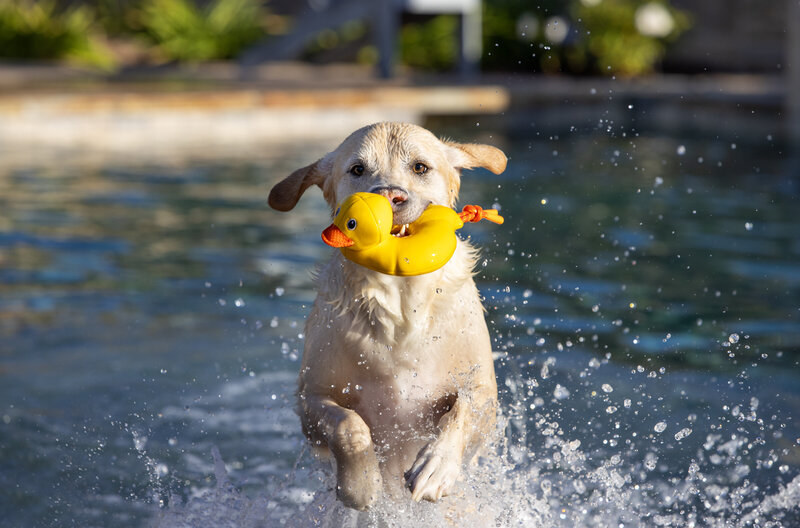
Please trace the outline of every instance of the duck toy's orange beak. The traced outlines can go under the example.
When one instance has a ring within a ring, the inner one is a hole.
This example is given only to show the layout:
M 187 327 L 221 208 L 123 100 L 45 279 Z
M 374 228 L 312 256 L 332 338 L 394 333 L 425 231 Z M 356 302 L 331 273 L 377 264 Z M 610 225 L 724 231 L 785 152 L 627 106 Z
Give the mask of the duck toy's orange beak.
M 349 247 L 353 245 L 355 242 L 344 234 L 335 224 L 332 224 L 322 232 L 321 236 L 323 241 L 328 245 L 335 248 Z

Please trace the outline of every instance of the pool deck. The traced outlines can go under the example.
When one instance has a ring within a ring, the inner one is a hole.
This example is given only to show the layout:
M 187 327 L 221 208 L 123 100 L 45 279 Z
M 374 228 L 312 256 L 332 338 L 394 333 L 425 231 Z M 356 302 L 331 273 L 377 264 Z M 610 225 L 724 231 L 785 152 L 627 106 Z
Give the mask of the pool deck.
M 673 103 L 692 110 L 692 122 L 701 128 L 719 126 L 719 106 L 734 110 L 732 119 L 747 123 L 747 116 L 754 112 L 781 115 L 786 95 L 784 78 L 776 76 L 732 75 L 679 76 L 666 75 L 632 79 L 586 78 L 492 74 L 468 80 L 457 76 L 423 76 L 401 75 L 391 80 L 377 79 L 370 69 L 347 65 L 315 66 L 280 62 L 244 74 L 236 65 L 218 64 L 192 68 L 166 68 L 132 71 L 106 76 L 64 67 L 0 66 L 0 145 L 102 148 L 115 151 L 161 148 L 206 148 L 210 143 L 219 148 L 274 142 L 339 138 L 348 131 L 375 121 L 396 120 L 423 123 L 432 118 L 474 117 L 481 122 L 505 123 L 507 127 L 557 129 L 576 123 L 630 119 L 630 109 L 656 102 Z M 662 126 L 686 126 L 675 113 L 668 110 L 648 115 Z M 768 124 L 764 130 L 781 133 Z

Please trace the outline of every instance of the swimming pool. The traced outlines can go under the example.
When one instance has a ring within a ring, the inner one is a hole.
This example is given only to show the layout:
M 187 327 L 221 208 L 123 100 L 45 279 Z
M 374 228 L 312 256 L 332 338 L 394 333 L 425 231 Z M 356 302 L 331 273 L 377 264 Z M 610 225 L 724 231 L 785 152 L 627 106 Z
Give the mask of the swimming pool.
M 468 232 L 483 250 L 477 278 L 492 331 L 507 440 L 493 485 L 480 496 L 503 511 L 500 525 L 587 526 L 790 526 L 800 522 L 800 296 L 800 160 L 772 135 L 742 140 L 726 135 L 625 134 L 600 126 L 588 131 L 518 135 L 472 126 L 450 135 L 495 143 L 509 154 L 509 170 L 499 177 L 482 171 L 465 173 L 460 203 L 498 204 L 507 220 L 502 229 L 475 225 Z M 265 198 L 272 183 L 323 154 L 332 144 L 264 147 L 242 155 L 151 161 L 42 152 L 0 168 L 0 516 L 7 526 L 320 526 L 333 507 L 323 472 L 307 453 L 292 407 L 305 318 L 315 293 L 310 271 L 331 251 L 318 238 L 329 217 L 319 192 L 309 193 L 290 215 L 269 210 Z M 423 505 L 402 514 L 421 519 L 430 514 Z

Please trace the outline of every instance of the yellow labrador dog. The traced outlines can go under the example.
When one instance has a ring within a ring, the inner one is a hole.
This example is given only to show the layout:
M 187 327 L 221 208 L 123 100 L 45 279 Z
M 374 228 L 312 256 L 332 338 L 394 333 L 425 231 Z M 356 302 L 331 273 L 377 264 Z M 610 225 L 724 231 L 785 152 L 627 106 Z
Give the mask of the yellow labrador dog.
M 481 301 L 472 277 L 477 251 L 460 239 L 454 256 L 444 267 L 431 273 L 410 277 L 388 276 L 357 265 L 336 251 L 318 273 L 318 295 L 306 324 L 304 353 L 299 380 L 299 409 L 304 433 L 314 446 L 328 449 L 335 459 L 338 497 L 345 505 L 360 510 L 369 509 L 382 494 L 398 499 L 408 489 L 413 500 L 437 501 L 450 492 L 464 465 L 494 432 L 497 392 L 490 342 Z M 424 128 L 404 123 L 378 123 L 353 132 L 339 147 L 316 162 L 297 170 L 272 188 L 269 198 L 269 206 L 281 211 L 291 210 L 309 186 L 319 185 L 332 212 L 337 204 L 352 193 L 365 191 L 385 195 L 392 203 L 394 225 L 412 223 L 430 203 L 454 207 L 460 186 L 460 169 L 483 167 L 498 175 L 506 168 L 506 156 L 493 146 L 442 141 Z

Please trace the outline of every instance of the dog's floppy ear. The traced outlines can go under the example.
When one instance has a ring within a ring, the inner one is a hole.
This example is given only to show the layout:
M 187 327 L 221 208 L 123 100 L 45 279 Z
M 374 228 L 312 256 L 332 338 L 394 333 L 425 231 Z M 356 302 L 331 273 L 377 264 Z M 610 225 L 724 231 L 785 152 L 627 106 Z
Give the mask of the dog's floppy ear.
M 312 164 L 297 170 L 278 183 L 271 189 L 268 200 L 269 205 L 273 208 L 280 211 L 289 211 L 295 206 L 302 195 L 310 186 L 315 185 L 322 187 L 326 177 L 324 158 Z
M 505 154 L 500 150 L 492 146 L 483 144 L 464 144 L 452 142 L 445 142 L 448 148 L 448 157 L 454 167 L 459 168 L 470 169 L 476 167 L 481 167 L 487 169 L 495 174 L 500 174 L 505 170 L 507 162 Z

